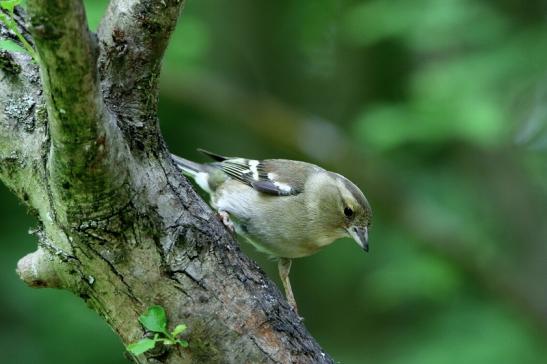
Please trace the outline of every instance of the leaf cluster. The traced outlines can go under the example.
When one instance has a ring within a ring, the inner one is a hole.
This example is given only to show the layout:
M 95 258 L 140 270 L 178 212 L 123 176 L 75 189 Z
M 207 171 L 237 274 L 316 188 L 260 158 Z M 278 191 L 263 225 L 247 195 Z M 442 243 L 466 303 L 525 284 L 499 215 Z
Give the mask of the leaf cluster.
M 170 333 L 167 329 L 167 319 L 165 311 L 163 307 L 156 305 L 149 307 L 144 314 L 139 317 L 139 321 L 145 329 L 154 334 L 153 338 L 145 338 L 138 341 L 127 346 L 128 351 L 135 355 L 140 355 L 154 348 L 158 342 L 160 342 L 167 346 L 178 345 L 184 348 L 188 347 L 188 342 L 185 340 L 177 338 L 177 336 L 184 332 L 187 328 L 187 326 L 183 324 L 178 324 Z

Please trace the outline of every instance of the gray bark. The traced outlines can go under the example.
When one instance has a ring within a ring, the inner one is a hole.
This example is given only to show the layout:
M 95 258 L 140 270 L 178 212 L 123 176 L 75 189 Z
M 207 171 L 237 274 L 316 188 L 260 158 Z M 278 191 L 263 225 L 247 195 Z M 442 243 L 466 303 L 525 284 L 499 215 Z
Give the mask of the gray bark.
M 28 0 L 28 31 L 20 26 L 26 38 L 34 44 L 39 54 L 37 65 L 28 55 L 0 52 L 0 178 L 31 210 L 39 222 L 35 232 L 38 239 L 38 249 L 20 260 L 17 269 L 20 276 L 29 286 L 67 289 L 79 296 L 108 322 L 125 344 L 137 341 L 146 334 L 136 319 L 149 306 L 157 303 L 166 309 L 170 324 L 185 323 L 189 328 L 186 337 L 190 344 L 188 349 L 170 348 L 131 358 L 137 363 L 229 362 L 234 363 L 311 363 L 332 362 L 310 335 L 274 285 L 255 264 L 242 254 L 232 236 L 176 169 L 160 134 L 157 113 L 158 79 L 162 56 L 183 4 L 180 0 L 151 1 L 143 0 L 112 0 L 97 35 L 89 33 L 81 0 Z M 0 37 L 15 38 L 0 24 Z M 17 15 L 22 26 L 25 15 L 19 9 Z

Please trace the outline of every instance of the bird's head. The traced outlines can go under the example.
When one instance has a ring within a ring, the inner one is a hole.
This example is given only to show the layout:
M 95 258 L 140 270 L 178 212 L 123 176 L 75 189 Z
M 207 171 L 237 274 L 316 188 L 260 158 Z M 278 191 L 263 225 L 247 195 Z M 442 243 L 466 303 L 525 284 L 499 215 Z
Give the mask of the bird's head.
M 331 221 L 334 223 L 336 228 L 344 235 L 353 238 L 363 250 L 368 252 L 369 248 L 368 241 L 368 234 L 371 223 L 372 215 L 372 210 L 370 204 L 361 190 L 353 183 L 346 178 L 336 173 L 331 173 L 331 177 L 335 182 L 335 188 L 331 189 L 330 198 Z

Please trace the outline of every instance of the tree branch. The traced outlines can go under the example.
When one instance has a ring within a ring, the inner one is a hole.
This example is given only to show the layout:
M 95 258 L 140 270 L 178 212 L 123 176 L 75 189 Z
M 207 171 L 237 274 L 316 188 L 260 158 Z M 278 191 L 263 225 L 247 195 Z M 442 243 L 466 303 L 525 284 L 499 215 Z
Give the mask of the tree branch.
M 16 74 L 0 67 L 0 176 L 6 185 L 24 202 L 29 206 L 33 206 L 33 198 L 44 198 L 37 194 L 45 192 L 40 186 L 40 180 L 36 166 L 42 164 L 41 159 L 42 152 L 47 144 L 46 129 L 46 121 L 47 117 L 42 99 L 37 68 L 32 64 L 29 56 L 18 53 L 3 52 L 21 71 Z
M 159 133 L 156 114 L 157 80 L 161 56 L 181 5 L 178 1 L 113 1 L 101 31 L 101 89 L 95 65 L 97 50 L 87 29 L 81 1 L 55 0 L 28 0 L 35 45 L 40 55 L 40 77 L 28 56 L 13 56 L 12 60 L 21 67 L 19 74 L 0 69 L 0 178 L 29 205 L 40 222 L 38 250 L 20 261 L 17 272 L 31 286 L 63 287 L 80 296 L 108 322 L 126 345 L 146 335 L 137 318 L 149 305 L 158 304 L 166 308 L 171 323 L 183 322 L 188 325 L 189 348 L 152 353 L 133 358 L 138 363 L 186 363 L 193 362 L 332 363 L 262 271 L 240 252 L 232 236 L 176 169 Z M 121 34 L 128 48 L 118 48 Z
M 51 140 L 51 150 L 48 158 L 51 176 L 51 190 L 59 203 L 57 207 L 61 219 L 73 218 L 75 214 L 100 211 L 109 206 L 112 195 L 119 193 L 119 189 L 126 179 L 127 171 L 119 166 L 124 165 L 120 151 L 124 146 L 119 140 L 116 129 L 109 114 L 104 110 L 99 86 L 97 67 L 98 50 L 94 39 L 88 30 L 83 3 L 79 0 L 29 0 L 28 7 L 32 35 L 39 54 L 40 74 L 44 89 L 49 123 L 49 133 Z
M 132 149 L 141 150 L 151 150 L 157 148 L 159 129 L 157 114 L 158 84 L 162 58 L 170 36 L 176 25 L 184 0 L 151 1 L 147 0 L 112 0 L 100 25 L 98 33 L 101 50 L 99 64 L 101 75 L 101 82 L 106 102 L 109 108 L 118 116 L 122 130 L 130 136 L 129 141 L 138 141 Z M 129 63 L 133 67 L 126 67 Z M 127 130 L 126 125 L 132 128 Z
M 53 257 L 50 256 L 41 249 L 27 255 L 19 260 L 17 267 L 17 273 L 23 281 L 31 287 L 38 288 L 59 288 L 61 285 L 59 277 L 54 269 L 53 270 L 54 265 L 52 261 Z
M 29 0 L 28 5 L 32 35 L 38 48 L 41 79 L 45 87 L 46 103 L 50 122 L 49 126 L 53 148 L 59 163 L 70 164 L 76 173 L 86 171 L 89 166 L 88 158 L 101 158 L 100 145 L 96 140 L 105 133 L 101 129 L 103 116 L 97 77 L 96 64 L 97 53 L 88 29 L 82 2 L 78 0 Z
M 25 256 L 18 261 L 16 272 L 20 277 L 29 287 L 36 288 L 56 288 L 69 289 L 74 292 L 81 292 L 81 278 L 76 271 L 68 271 L 73 268 L 66 261 L 72 258 L 64 255 L 58 251 L 55 252 L 49 251 L 54 245 L 46 242 L 42 242 L 40 247 L 36 251 Z M 84 277 L 88 284 L 92 284 L 93 276 Z

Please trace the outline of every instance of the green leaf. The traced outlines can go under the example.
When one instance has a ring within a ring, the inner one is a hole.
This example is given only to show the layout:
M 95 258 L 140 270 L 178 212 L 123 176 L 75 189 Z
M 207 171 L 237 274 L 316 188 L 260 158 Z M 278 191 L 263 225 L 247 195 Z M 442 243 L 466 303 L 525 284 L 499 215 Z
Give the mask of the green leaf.
M 146 338 L 134 343 L 133 343 L 127 346 L 127 350 L 133 354 L 137 356 L 142 354 L 145 352 L 154 348 L 156 343 L 153 339 Z
M 163 344 L 167 346 L 168 345 L 173 345 L 177 342 L 176 341 L 166 338 L 162 338 L 164 339 L 160 339 L 163 343 Z
M 0 40 L 0 49 L 9 51 L 13 52 L 17 52 L 26 53 L 28 52 L 23 48 L 14 42 L 10 40 Z
M 176 343 L 180 345 L 180 346 L 184 348 L 188 347 L 188 345 L 189 345 L 187 341 L 185 340 L 180 339 L 179 341 L 178 339 Z
M 0 7 L 10 12 L 13 12 L 15 7 L 16 6 L 21 4 L 21 0 L 3 0 L 1 1 L 0 2 Z
M 166 332 L 167 320 L 165 310 L 160 306 L 156 305 L 150 307 L 147 312 L 140 316 L 139 320 L 144 327 L 150 331 L 164 333 L 168 333 Z
M 0 12 L 0 22 L 4 23 L 9 29 L 11 24 L 10 22 L 11 18 L 10 18 L 5 14 L 2 12 Z
M 176 336 L 180 334 L 186 330 L 187 328 L 188 327 L 184 324 L 178 324 L 174 329 L 171 334 L 172 336 Z

